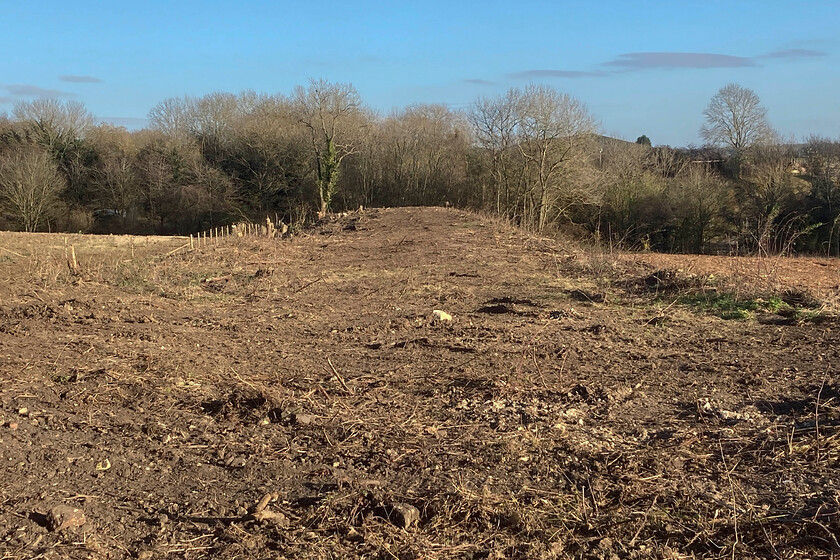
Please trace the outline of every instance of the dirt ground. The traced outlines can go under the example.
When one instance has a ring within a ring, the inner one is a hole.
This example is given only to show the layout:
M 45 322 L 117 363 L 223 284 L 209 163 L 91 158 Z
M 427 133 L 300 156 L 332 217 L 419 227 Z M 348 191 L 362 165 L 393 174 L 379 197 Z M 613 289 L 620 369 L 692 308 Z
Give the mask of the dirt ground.
M 696 257 L 592 255 L 565 244 L 534 238 L 486 218 L 449 208 L 372 210 L 331 221 L 290 239 L 234 238 L 190 252 L 177 249 L 183 240 L 150 240 L 109 245 L 105 240 L 73 238 L 80 271 L 68 271 L 62 237 L 0 237 L 0 558 L 336 558 L 427 559 L 450 558 L 833 558 L 840 555 L 840 409 L 837 365 L 840 358 L 840 325 L 827 306 L 807 320 L 762 314 L 745 321 L 724 320 L 651 292 L 645 279 L 658 269 L 700 268 Z M 802 261 L 792 276 L 775 275 L 776 286 L 805 286 L 817 299 L 834 297 L 837 261 Z M 755 269 L 753 264 L 726 262 L 713 274 Z M 435 309 L 451 314 L 451 322 L 434 317 Z M 815 269 L 828 276 L 815 284 Z
M 811 293 L 827 308 L 833 311 L 840 311 L 840 261 L 835 258 L 771 256 L 765 257 L 737 257 L 706 255 L 689 255 L 642 253 L 644 254 L 619 255 L 617 259 L 636 265 L 640 264 L 657 269 L 679 270 L 686 274 L 701 275 L 714 275 L 727 278 L 744 288 L 749 288 L 770 293 L 788 290 L 805 290 Z

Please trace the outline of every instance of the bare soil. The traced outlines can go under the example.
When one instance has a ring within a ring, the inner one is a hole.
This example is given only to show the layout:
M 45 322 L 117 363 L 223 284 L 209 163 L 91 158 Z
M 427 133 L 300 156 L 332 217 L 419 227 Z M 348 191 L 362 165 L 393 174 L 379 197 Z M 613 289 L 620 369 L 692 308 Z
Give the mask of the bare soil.
M 175 251 L 183 240 L 150 240 L 109 245 L 100 238 L 76 239 L 80 273 L 68 271 L 61 237 L 0 238 L 0 558 L 403 558 L 832 558 L 840 554 L 840 395 L 836 369 L 840 355 L 840 325 L 828 312 L 806 320 L 727 321 L 669 301 L 645 289 L 651 270 L 681 268 L 694 260 L 594 256 L 564 244 L 536 238 L 473 213 L 433 208 L 373 210 L 330 221 L 292 239 L 234 238 L 189 252 Z M 836 260 L 803 264 L 787 282 L 811 286 L 812 270 L 837 270 Z M 819 298 L 832 296 L 830 282 L 808 289 Z M 453 315 L 452 321 L 435 320 L 434 309 Z
M 805 291 L 813 295 L 827 308 L 837 312 L 840 301 L 840 262 L 837 258 L 771 256 L 763 257 L 737 257 L 713 255 L 686 255 L 672 254 L 639 253 L 618 255 L 618 259 L 636 265 L 645 265 L 656 269 L 677 270 L 687 275 L 716 276 L 728 279 L 733 282 L 733 290 L 751 291 L 767 293 L 782 293 L 786 291 Z

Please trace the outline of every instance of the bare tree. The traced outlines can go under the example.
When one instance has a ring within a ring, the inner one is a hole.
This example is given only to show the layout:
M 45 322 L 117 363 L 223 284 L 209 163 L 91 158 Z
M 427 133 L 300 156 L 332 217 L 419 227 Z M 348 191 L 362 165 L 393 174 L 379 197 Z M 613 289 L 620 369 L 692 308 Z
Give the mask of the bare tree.
M 227 147 L 224 167 L 236 181 L 238 195 L 245 211 L 254 212 L 262 218 L 270 211 L 285 210 L 292 206 L 301 204 L 303 178 L 310 174 L 309 132 L 302 128 L 290 101 L 281 95 L 256 100 L 252 109 L 238 123 L 234 130 L 231 144 Z
M 739 203 L 738 207 L 741 219 L 741 228 L 746 235 L 745 242 L 764 253 L 779 253 L 791 249 L 793 238 L 801 236 L 802 231 L 792 231 L 790 227 L 792 223 L 798 228 L 802 217 L 799 211 L 802 205 L 802 200 L 810 188 L 810 184 L 793 174 L 795 155 L 789 143 L 769 142 L 753 149 L 748 162 L 744 166 L 742 178 L 738 186 Z
M 143 200 L 147 216 L 157 221 L 158 227 L 162 229 L 167 221 L 173 220 L 178 215 L 178 211 L 174 194 L 176 189 L 175 174 L 175 169 L 170 160 L 170 155 L 156 146 L 152 145 L 146 147 L 138 154 L 138 174 L 143 193 Z
M 380 193 L 385 204 L 410 204 L 425 205 L 461 201 L 461 190 L 467 171 L 467 155 L 469 148 L 469 138 L 465 131 L 466 125 L 461 115 L 442 105 L 417 104 L 395 113 L 380 125 L 378 139 L 380 146 L 378 161 L 381 167 Z
M 840 255 L 840 239 L 837 232 L 840 231 L 840 140 L 833 140 L 811 134 L 806 140 L 805 163 L 806 171 L 811 179 L 811 191 L 810 196 L 812 204 L 810 211 L 812 218 L 816 221 L 825 224 L 824 229 L 827 233 L 824 243 L 828 255 Z
M 650 232 L 656 229 L 657 222 L 654 210 L 660 205 L 652 203 L 660 197 L 666 186 L 666 181 L 646 164 L 650 155 L 653 150 L 644 145 L 606 138 L 599 140 L 599 165 L 600 201 L 596 234 L 596 238 L 600 239 L 603 234 L 610 235 L 610 242 L 619 245 L 650 244 Z
M 667 146 L 658 146 L 645 152 L 645 168 L 658 176 L 665 178 L 672 178 L 680 175 L 685 168 L 690 162 L 684 151 L 680 152 Z
M 346 157 L 356 152 L 359 140 L 360 123 L 362 115 L 360 98 L 353 85 L 340 83 L 335 84 L 322 80 L 310 80 L 308 88 L 296 87 L 294 100 L 300 121 L 310 132 L 316 167 L 316 181 L 320 202 L 320 212 L 327 213 L 338 187 L 341 163 Z
M 62 101 L 54 99 L 42 98 L 27 102 L 19 102 L 14 106 L 13 113 L 16 119 L 33 124 L 39 132 L 44 134 L 48 147 L 52 148 L 52 143 L 59 138 L 84 138 L 86 134 L 94 125 L 95 118 L 85 107 L 83 103 L 76 101 Z
M 92 128 L 89 134 L 89 143 L 97 153 L 97 163 L 93 169 L 92 180 L 92 190 L 100 209 L 114 210 L 123 218 L 134 218 L 141 195 L 139 177 L 136 169 L 137 149 L 134 137 L 124 128 L 105 124 Z
M 14 106 L 13 113 L 16 119 L 31 131 L 32 137 L 41 145 L 45 147 L 69 180 L 71 190 L 76 193 L 82 188 L 81 184 L 83 180 L 78 160 L 83 157 L 83 141 L 94 126 L 94 117 L 81 102 L 73 101 L 63 101 L 45 98 L 26 102 L 19 102 Z
M 492 98 L 478 98 L 467 115 L 476 139 L 490 159 L 490 185 L 482 184 L 482 204 L 493 209 L 497 214 L 505 215 L 515 220 L 519 207 L 518 200 L 524 177 L 514 159 L 518 120 L 516 99 L 519 94 L 518 90 L 511 89 L 503 96 Z
M 118 151 L 113 151 L 102 155 L 102 161 L 96 172 L 97 189 L 101 205 L 105 208 L 115 210 L 124 218 L 132 217 L 135 205 L 140 199 L 140 189 L 133 159 L 126 153 Z
M 512 89 L 497 99 L 480 99 L 471 109 L 470 120 L 479 143 L 491 154 L 493 178 L 496 182 L 496 207 L 505 206 L 505 212 L 519 222 L 543 230 L 553 221 L 568 214 L 568 210 L 577 203 L 588 201 L 592 192 L 584 172 L 587 148 L 591 143 L 596 127 L 595 121 L 581 102 L 548 86 L 530 85 L 524 90 Z
M 260 101 L 264 98 L 251 91 L 246 91 L 239 94 L 217 92 L 206 95 L 196 100 L 191 110 L 190 132 L 196 139 L 206 159 L 215 164 L 225 157 L 227 151 L 233 141 L 237 130 L 245 119 L 259 107 Z
M 196 158 L 192 161 L 188 171 L 189 179 L 180 191 L 179 207 L 183 213 L 181 220 L 187 223 L 186 218 L 192 219 L 193 228 L 212 227 L 218 223 L 219 216 L 230 213 L 234 206 L 234 188 L 229 176 L 218 169 Z
M 595 121 L 583 103 L 567 94 L 558 92 L 549 86 L 529 85 L 517 98 L 518 130 L 517 147 L 528 168 L 532 190 L 532 203 L 538 231 L 543 231 L 552 219 L 565 214 L 569 207 L 586 199 L 588 190 L 585 186 L 585 182 L 573 177 L 583 164 L 585 148 L 590 142 L 596 129 Z
M 161 132 L 175 140 L 182 142 L 187 139 L 195 128 L 195 118 L 197 101 L 193 97 L 186 96 L 181 98 L 174 97 L 163 100 L 150 110 L 149 114 L 150 128 Z
M 771 139 L 774 133 L 767 120 L 767 112 L 756 93 L 735 83 L 731 83 L 721 88 L 711 100 L 704 112 L 706 123 L 701 129 L 701 134 L 705 141 L 713 145 L 724 145 L 732 148 L 739 158 L 747 149 Z
M 32 232 L 37 230 L 42 220 L 56 203 L 60 194 L 66 185 L 66 181 L 49 154 L 41 149 L 33 149 L 19 148 L 3 155 L 0 159 L 0 199 L 13 219 L 27 232 Z

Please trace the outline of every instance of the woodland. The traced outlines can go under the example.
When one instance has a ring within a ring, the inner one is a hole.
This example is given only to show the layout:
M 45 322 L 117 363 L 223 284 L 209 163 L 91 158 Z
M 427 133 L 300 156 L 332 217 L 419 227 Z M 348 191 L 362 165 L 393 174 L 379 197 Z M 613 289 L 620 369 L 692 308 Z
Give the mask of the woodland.
M 0 122 L 0 228 L 25 231 L 154 234 L 188 233 L 237 222 L 275 220 L 295 230 L 319 214 L 368 207 L 449 205 L 493 214 L 528 230 L 548 235 L 566 234 L 610 247 L 667 252 L 738 254 L 840 254 L 840 141 L 812 135 L 799 140 L 781 138 L 773 129 L 756 93 L 733 83 L 722 87 L 703 113 L 702 147 L 655 146 L 645 133 L 632 142 L 600 135 L 601 124 L 582 101 L 548 86 L 534 84 L 494 97 L 480 97 L 462 111 L 440 104 L 416 104 L 383 116 L 368 108 L 352 85 L 315 79 L 288 94 L 267 95 L 250 91 L 165 99 L 150 110 L 148 127 L 134 131 L 98 121 L 81 102 L 43 98 L 19 103 Z

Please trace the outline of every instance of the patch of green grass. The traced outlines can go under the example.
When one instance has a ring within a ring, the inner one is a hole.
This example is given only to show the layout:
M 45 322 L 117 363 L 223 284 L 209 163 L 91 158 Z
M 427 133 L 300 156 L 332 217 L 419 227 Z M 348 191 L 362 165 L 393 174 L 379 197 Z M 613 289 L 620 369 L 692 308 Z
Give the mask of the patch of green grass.
M 778 297 L 760 298 L 739 298 L 728 292 L 709 291 L 682 295 L 678 302 L 690 306 L 696 311 L 709 313 L 728 320 L 747 320 L 752 318 L 756 312 L 766 312 L 779 313 L 794 312 L 792 308 Z
M 804 309 L 797 307 L 793 307 L 790 312 L 790 317 L 798 323 L 805 323 L 820 324 L 829 321 L 834 321 L 837 319 L 837 315 L 818 309 Z

